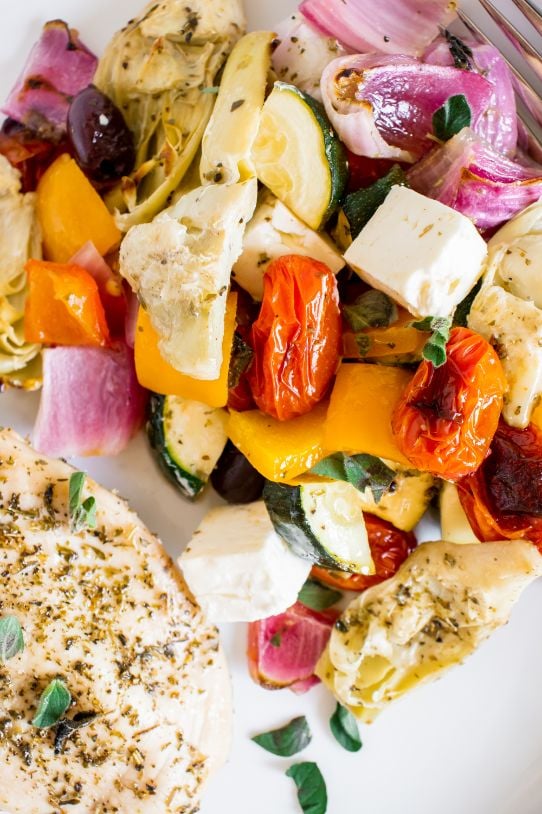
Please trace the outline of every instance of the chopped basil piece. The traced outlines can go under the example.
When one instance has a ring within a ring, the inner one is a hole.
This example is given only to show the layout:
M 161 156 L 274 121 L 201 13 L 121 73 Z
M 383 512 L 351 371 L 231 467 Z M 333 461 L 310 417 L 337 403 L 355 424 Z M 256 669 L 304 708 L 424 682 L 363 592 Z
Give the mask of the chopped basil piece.
M 270 642 L 271 646 L 277 648 L 281 646 L 282 638 L 280 633 L 276 633 L 271 637 Z
M 300 752 L 311 742 L 312 736 L 305 715 L 292 719 L 288 724 L 281 728 L 257 735 L 252 738 L 254 742 L 267 751 L 275 755 L 282 757 L 290 757 Z
M 11 659 L 24 649 L 24 639 L 21 626 L 17 618 L 12 615 L 8 615 L 0 619 L 0 663 L 4 663 Z
M 368 187 L 356 191 L 347 196 L 343 205 L 343 211 L 348 221 L 353 241 L 372 217 L 386 198 L 393 186 L 398 185 L 408 186 L 406 175 L 398 164 L 391 168 L 388 174 Z
M 327 808 L 327 791 L 324 779 L 316 763 L 312 762 L 303 762 L 292 765 L 286 772 L 286 775 L 294 780 L 297 787 L 298 800 L 301 808 L 304 814 L 326 814 Z
M 358 333 L 355 338 L 359 353 L 361 357 L 365 356 L 370 352 L 372 344 L 372 338 L 362 333 Z
M 343 305 L 343 315 L 353 331 L 357 332 L 370 327 L 387 327 L 398 319 L 398 315 L 397 308 L 394 302 L 383 292 L 376 290 L 366 291 L 356 299 L 353 304 Z
M 423 348 L 422 355 L 425 360 L 432 363 L 435 367 L 439 367 L 445 364 L 446 360 L 446 346 L 450 336 L 451 320 L 445 317 L 428 317 L 423 320 L 412 323 L 412 327 L 424 332 L 431 331 L 431 335 Z
M 480 279 L 466 297 L 460 302 L 455 311 L 453 319 L 453 325 L 460 327 L 467 327 L 468 318 L 473 302 L 480 290 L 482 283 L 481 279 Z
M 470 47 L 465 44 L 460 38 L 450 32 L 449 30 L 445 29 L 443 33 L 447 41 L 451 55 L 454 61 L 454 66 L 459 69 L 472 71 L 474 67 L 473 60 L 473 53 Z
M 348 751 L 352 752 L 356 752 L 360 750 L 362 745 L 357 722 L 352 713 L 340 704 L 337 703 L 336 709 L 330 720 L 330 728 L 335 738 L 341 746 Z
M 309 579 L 305 583 L 298 595 L 298 599 L 302 604 L 311 609 L 316 611 L 325 610 L 338 602 L 342 597 L 342 593 L 327 587 L 314 580 Z
M 444 105 L 437 110 L 433 116 L 433 130 L 436 137 L 442 141 L 447 141 L 466 127 L 470 126 L 472 119 L 472 111 L 466 98 L 462 93 L 448 98 Z
M 206 94 L 218 94 L 220 89 L 219 86 L 209 86 L 201 88 L 201 93 Z
M 395 472 L 385 464 L 380 458 L 365 454 L 349 456 L 339 452 L 324 459 L 315 465 L 310 471 L 313 474 L 331 479 L 348 482 L 361 492 L 365 491 L 367 487 L 371 489 L 375 502 L 379 503 L 382 498 L 392 487 L 395 477 Z
M 54 746 L 54 754 L 58 755 L 62 754 L 66 741 L 77 731 L 91 724 L 97 717 L 97 713 L 91 712 L 79 712 L 74 715 L 73 719 L 68 719 L 64 718 L 58 723 L 55 735 Z
M 85 527 L 92 528 L 96 528 L 96 501 L 94 497 L 89 497 L 83 501 L 82 494 L 86 478 L 85 472 L 76 472 L 71 475 L 69 483 L 69 512 L 71 520 L 72 531 L 78 531 Z
M 244 341 L 236 331 L 234 335 L 232 351 L 228 375 L 228 388 L 231 389 L 237 386 L 242 375 L 246 371 L 250 365 L 254 356 L 254 352 L 250 345 Z
M 40 699 L 38 709 L 32 723 L 36 728 L 46 729 L 56 725 L 60 720 L 70 705 L 71 701 L 71 695 L 65 683 L 62 679 L 53 679 L 43 692 Z

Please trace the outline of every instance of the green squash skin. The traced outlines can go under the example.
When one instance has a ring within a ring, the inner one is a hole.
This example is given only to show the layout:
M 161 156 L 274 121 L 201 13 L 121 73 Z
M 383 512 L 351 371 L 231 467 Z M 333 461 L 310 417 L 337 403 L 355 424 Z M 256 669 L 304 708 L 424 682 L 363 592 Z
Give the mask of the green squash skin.
M 344 564 L 334 559 L 321 545 L 306 521 L 301 502 L 301 487 L 267 481 L 264 488 L 263 496 L 270 518 L 277 533 L 287 544 L 294 554 L 317 565 L 335 570 L 350 571 Z
M 166 400 L 165 396 L 153 393 L 150 398 L 148 420 L 146 426 L 147 435 L 155 458 L 160 468 L 169 481 L 175 485 L 182 495 L 190 500 L 195 500 L 205 487 L 206 483 L 182 469 L 170 454 L 164 432 L 164 413 Z
M 322 229 L 338 208 L 345 192 L 349 174 L 346 153 L 326 114 L 323 104 L 308 94 L 293 85 L 279 81 L 274 84 L 281 90 L 296 94 L 309 107 L 321 130 L 324 142 L 325 153 L 329 166 L 331 181 L 331 192 L 328 207 L 324 214 L 319 228 Z

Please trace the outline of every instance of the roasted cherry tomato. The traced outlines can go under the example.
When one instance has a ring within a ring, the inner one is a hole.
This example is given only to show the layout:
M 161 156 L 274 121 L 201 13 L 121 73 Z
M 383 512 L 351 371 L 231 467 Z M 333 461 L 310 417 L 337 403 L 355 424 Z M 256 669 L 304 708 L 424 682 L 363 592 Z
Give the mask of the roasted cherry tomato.
M 11 119 L 5 119 L 0 132 L 0 154 L 4 155 L 13 166 L 21 172 L 21 187 L 23 192 L 35 191 L 40 178 L 48 167 L 62 151 L 65 151 L 65 145 L 53 143 L 43 139 L 23 125 Z
M 417 540 L 413 533 L 399 530 L 389 522 L 368 513 L 364 513 L 364 517 L 372 555 L 375 566 L 375 574 L 370 576 L 355 574 L 313 566 L 311 574 L 315 579 L 323 583 L 343 590 L 362 591 L 393 576 L 417 544 Z
M 493 440 L 490 453 L 478 470 L 458 483 L 459 496 L 470 523 L 479 539 L 486 541 L 521 538 L 531 540 L 542 550 L 542 431 L 532 423 L 525 429 L 514 428 L 501 421 Z
M 499 422 L 506 382 L 500 361 L 495 351 L 483 337 L 465 328 L 454 328 L 451 333 L 447 348 L 447 362 L 438 368 L 426 360 L 421 363 L 408 388 L 395 410 L 392 420 L 392 429 L 399 448 L 417 469 L 430 472 L 451 481 L 455 481 L 477 470 L 486 456 Z
M 338 365 L 341 340 L 341 318 L 336 278 L 327 265 L 303 256 L 287 255 L 272 262 L 265 273 L 264 284 L 264 296 L 259 316 L 252 328 L 251 341 L 255 354 L 248 376 L 254 399 L 260 410 L 280 420 L 286 420 L 307 413 L 325 396 Z

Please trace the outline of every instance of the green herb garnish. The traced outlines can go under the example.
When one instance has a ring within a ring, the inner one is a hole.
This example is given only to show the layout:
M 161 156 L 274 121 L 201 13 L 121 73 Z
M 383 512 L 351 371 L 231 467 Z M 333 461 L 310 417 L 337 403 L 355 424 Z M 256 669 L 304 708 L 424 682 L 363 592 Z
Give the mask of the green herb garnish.
M 370 290 L 362 294 L 351 304 L 343 305 L 343 315 L 354 332 L 358 332 L 364 329 L 374 327 L 387 327 L 398 319 L 397 305 L 384 293 L 377 290 Z
M 247 343 L 243 339 L 236 331 L 234 334 L 232 350 L 228 375 L 228 389 L 233 389 L 238 385 L 241 377 L 251 364 L 254 354 L 252 347 Z
M 450 319 L 445 317 L 433 317 L 429 316 L 423 320 L 411 323 L 412 327 L 425 332 L 431 331 L 432 332 L 423 349 L 422 355 L 425 360 L 432 363 L 437 368 L 445 364 L 446 360 L 446 346 L 450 336 L 451 325 L 452 323 Z
M 399 165 L 394 165 L 386 176 L 378 180 L 370 186 L 356 191 L 347 196 L 343 205 L 343 211 L 349 224 L 352 240 L 356 238 L 384 201 L 394 185 L 408 186 L 408 182 L 405 174 Z
M 313 474 L 335 480 L 348 482 L 361 492 L 365 491 L 368 486 L 371 490 L 375 502 L 379 503 L 382 498 L 392 487 L 395 477 L 395 472 L 385 464 L 380 458 L 365 454 L 349 456 L 339 452 L 324 459 L 315 465 L 310 471 Z
M 252 738 L 254 742 L 267 751 L 275 755 L 282 757 L 290 757 L 302 751 L 311 741 L 312 737 L 307 720 L 304 716 L 296 717 L 286 725 L 281 728 L 257 735 Z
M 73 719 L 68 719 L 64 718 L 58 723 L 55 735 L 54 746 L 54 754 L 59 756 L 63 752 L 66 741 L 72 737 L 75 732 L 89 725 L 98 717 L 96 712 L 79 712 L 74 715 Z
M 60 720 L 70 705 L 71 701 L 71 695 L 63 679 L 53 679 L 43 692 L 41 696 L 36 714 L 32 722 L 33 726 L 42 729 L 46 729 L 56 725 Z
M 482 283 L 481 279 L 480 279 L 466 297 L 460 302 L 455 311 L 453 319 L 453 325 L 460 327 L 467 327 L 468 318 L 473 302 L 480 290 Z
M 348 709 L 337 703 L 336 709 L 330 720 L 330 728 L 335 738 L 341 746 L 348 751 L 353 752 L 357 752 L 362 748 L 362 744 L 356 719 Z
M 466 127 L 470 126 L 472 119 L 472 111 L 466 98 L 462 93 L 448 98 L 444 105 L 435 112 L 432 119 L 434 135 L 441 141 L 447 141 Z
M 278 648 L 281 646 L 282 638 L 281 634 L 277 632 L 271 637 L 270 642 L 271 646 Z
M 286 775 L 294 780 L 296 784 L 299 803 L 304 814 L 326 814 L 327 808 L 327 791 L 324 779 L 316 763 L 310 762 L 303 762 L 292 765 L 286 772 Z
M 21 626 L 17 618 L 11 614 L 0 619 L 0 663 L 4 663 L 11 659 L 24 649 L 24 639 Z
M 338 602 L 342 597 L 342 593 L 327 587 L 314 580 L 308 579 L 298 594 L 298 599 L 302 604 L 311 609 L 317 611 L 325 610 Z
M 460 38 L 452 34 L 449 30 L 445 29 L 443 33 L 447 41 L 451 55 L 454 61 L 454 66 L 459 69 L 473 71 L 473 53 L 470 47 L 465 44 Z
M 94 497 L 89 497 L 83 501 L 82 494 L 86 478 L 85 472 L 75 472 L 70 476 L 69 487 L 69 511 L 72 531 L 78 531 L 85 527 L 92 528 L 96 528 L 96 501 Z

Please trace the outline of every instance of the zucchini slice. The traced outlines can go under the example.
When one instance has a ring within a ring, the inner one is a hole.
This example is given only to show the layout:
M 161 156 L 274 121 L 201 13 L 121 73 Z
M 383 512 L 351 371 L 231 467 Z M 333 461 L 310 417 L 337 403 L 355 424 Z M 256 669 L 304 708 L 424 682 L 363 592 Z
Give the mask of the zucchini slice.
M 377 504 L 370 489 L 366 489 L 361 495 L 362 505 L 363 510 L 390 522 L 398 528 L 404 531 L 412 531 L 424 515 L 437 491 L 435 480 L 429 473 L 406 468 L 390 460 L 382 459 L 386 465 L 395 471 L 394 484 L 393 489 L 384 494 Z
M 293 85 L 277 82 L 264 105 L 258 133 L 253 149 L 253 158 L 258 179 L 267 187 L 290 209 L 309 226 L 316 230 L 322 228 L 338 206 L 346 185 L 347 177 L 347 164 L 344 150 L 325 113 L 323 106 L 316 100 Z
M 202 403 L 175 396 L 164 396 L 152 393 L 150 401 L 150 411 L 147 427 L 148 438 L 159 465 L 169 480 L 173 482 L 184 496 L 190 499 L 196 498 L 204 488 L 227 442 L 226 427 L 227 416 L 225 410 L 212 408 Z
M 252 147 L 258 131 L 271 62 L 271 45 L 275 36 L 273 32 L 257 31 L 246 35 L 237 42 L 229 57 L 224 70 L 214 110 L 203 137 L 200 171 L 202 183 L 235 183 L 255 176 L 251 155 Z
M 276 531 L 297 555 L 325 567 L 365 574 L 373 574 L 375 570 L 362 511 L 359 493 L 351 484 L 340 482 L 320 482 L 306 483 L 296 486 L 267 482 L 263 494 L 268 511 Z

